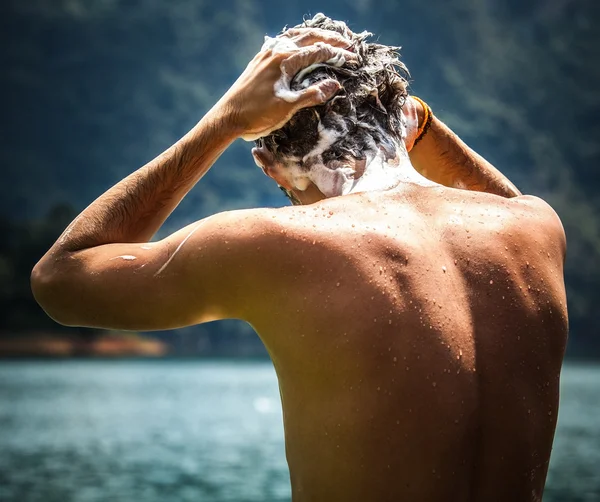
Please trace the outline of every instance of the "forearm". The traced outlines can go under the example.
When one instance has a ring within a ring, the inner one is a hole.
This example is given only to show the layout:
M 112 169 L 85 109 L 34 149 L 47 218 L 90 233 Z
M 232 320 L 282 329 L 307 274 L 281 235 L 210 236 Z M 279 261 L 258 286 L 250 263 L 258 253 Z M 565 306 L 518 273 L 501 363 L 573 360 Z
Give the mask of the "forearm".
M 321 105 L 339 91 L 340 83 L 333 79 L 322 80 L 292 95 L 293 99 L 282 99 L 273 90 L 282 85 L 290 92 L 291 77 L 303 68 L 328 61 L 335 57 L 351 61 L 356 60 L 356 55 L 337 46 L 347 41 L 327 38 L 325 43 L 317 45 L 306 43 L 288 51 L 265 50 L 258 53 L 233 85 L 215 106 L 189 133 L 158 157 L 117 184 L 97 199 L 73 221 L 40 262 L 51 269 L 59 259 L 71 256 L 75 252 L 105 245 L 145 242 L 150 239 L 181 200 L 227 147 L 238 137 L 258 137 L 280 127 L 301 108 Z M 38 266 L 35 273 L 46 267 Z
M 145 242 L 151 238 L 182 199 L 236 137 L 235 132 L 222 112 L 214 107 L 192 130 L 159 156 L 118 183 L 98 198 L 75 219 L 49 252 L 63 251 L 70 252 L 110 243 L 125 242 Z
M 511 181 L 481 156 L 468 147 L 454 132 L 435 116 L 433 117 L 430 128 L 418 144 L 413 147 L 409 154 L 412 163 L 416 170 L 426 177 L 445 186 L 470 190 L 487 192 L 509 198 L 521 195 L 520 191 L 513 185 Z

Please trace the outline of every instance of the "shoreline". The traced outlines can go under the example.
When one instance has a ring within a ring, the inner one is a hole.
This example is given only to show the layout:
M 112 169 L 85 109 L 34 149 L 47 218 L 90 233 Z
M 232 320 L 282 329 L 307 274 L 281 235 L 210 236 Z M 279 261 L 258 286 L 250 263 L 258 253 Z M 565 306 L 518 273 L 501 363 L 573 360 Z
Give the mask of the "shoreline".
M 52 332 L 33 332 L 0 336 L 0 359 L 15 359 L 38 358 L 42 359 L 95 358 L 116 358 L 131 357 L 154 358 L 167 356 L 170 350 L 168 344 L 154 338 L 133 332 L 116 332 L 106 331 L 86 337 L 69 334 Z

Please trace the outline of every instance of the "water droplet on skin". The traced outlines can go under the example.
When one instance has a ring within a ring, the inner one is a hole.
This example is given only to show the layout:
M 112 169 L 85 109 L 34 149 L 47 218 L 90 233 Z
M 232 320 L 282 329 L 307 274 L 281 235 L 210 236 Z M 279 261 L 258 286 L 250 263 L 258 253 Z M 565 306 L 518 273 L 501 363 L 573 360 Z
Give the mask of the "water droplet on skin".
M 389 322 L 390 326 L 392 324 L 392 320 L 390 318 Z
M 442 266 L 442 269 L 443 273 L 446 273 L 446 267 L 444 266 Z
M 338 288 L 340 286 L 340 282 L 337 282 L 336 285 Z
M 432 386 L 435 387 L 437 386 L 437 383 L 436 382 L 432 382 Z
M 493 280 L 490 280 L 489 283 L 491 285 L 493 285 Z
M 118 256 L 110 259 L 109 261 L 115 260 L 120 258 L 126 261 L 132 261 L 137 259 L 138 258 L 132 255 L 121 255 L 123 256 Z
M 397 362 L 397 357 L 394 356 L 393 358 L 393 362 Z
M 526 267 L 530 267 L 528 266 L 530 265 L 528 261 L 526 263 Z

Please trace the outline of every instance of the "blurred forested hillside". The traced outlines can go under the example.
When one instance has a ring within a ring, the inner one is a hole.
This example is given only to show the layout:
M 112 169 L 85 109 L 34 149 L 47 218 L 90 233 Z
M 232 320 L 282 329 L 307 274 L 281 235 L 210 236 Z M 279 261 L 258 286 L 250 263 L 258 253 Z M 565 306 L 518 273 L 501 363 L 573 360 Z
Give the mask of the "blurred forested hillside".
M 600 157 L 600 2 L 596 0 L 430 0 L 385 0 L 264 1 L 252 0 L 178 0 L 5 0 L 0 7 L 0 93 L 2 101 L 0 148 L 0 231 L 0 333 L 56 328 L 31 300 L 27 278 L 30 268 L 74 214 L 120 179 L 161 152 L 187 131 L 229 86 L 260 47 L 264 37 L 319 11 L 347 21 L 354 30 L 369 29 L 384 43 L 403 46 L 403 57 L 411 72 L 413 92 L 427 100 L 435 112 L 472 146 L 511 178 L 523 192 L 542 196 L 559 212 L 566 230 L 568 242 L 567 278 L 571 324 L 570 354 L 600 356 L 600 316 L 596 302 L 600 297 L 600 186 L 598 172 Z M 162 230 L 164 234 L 197 219 L 225 209 L 287 203 L 256 167 L 249 154 L 250 145 L 240 141 L 233 145 L 179 207 Z M 198 327 L 193 348 L 181 342 L 182 352 L 215 346 L 224 354 L 252 336 L 242 324 L 223 323 Z

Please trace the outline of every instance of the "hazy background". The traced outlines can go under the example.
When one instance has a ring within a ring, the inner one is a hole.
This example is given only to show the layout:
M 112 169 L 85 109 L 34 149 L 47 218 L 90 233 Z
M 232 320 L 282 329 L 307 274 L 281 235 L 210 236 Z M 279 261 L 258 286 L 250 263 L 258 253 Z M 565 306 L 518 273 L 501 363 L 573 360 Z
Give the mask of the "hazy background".
M 600 256 L 600 226 L 599 222 L 600 108 L 600 2 L 593 0 L 487 0 L 419 1 L 329 0 L 320 2 L 235 0 L 128 1 L 108 0 L 5 0 L 0 9 L 0 94 L 2 101 L 0 145 L 0 234 L 0 352 L 14 333 L 68 333 L 49 320 L 32 300 L 28 280 L 31 267 L 76 213 L 116 182 L 157 155 L 192 127 L 226 90 L 260 47 L 264 37 L 319 11 L 347 21 L 354 30 L 370 29 L 381 42 L 403 46 L 403 57 L 412 74 L 412 91 L 421 97 L 471 145 L 510 177 L 524 193 L 539 195 L 553 205 L 563 221 L 568 239 L 567 282 L 571 328 L 569 355 L 600 358 L 599 314 Z M 197 219 L 226 209 L 287 204 L 279 190 L 256 168 L 249 152 L 251 144 L 238 140 L 180 205 L 161 231 L 163 235 Z M 245 324 L 229 321 L 160 336 L 170 353 L 234 354 L 263 353 L 257 338 Z M 95 350 L 78 345 L 79 352 Z
M 60 357 L 62 362 L 0 361 L 0 500 L 136 500 L 283 501 L 289 499 L 277 387 L 269 362 L 242 362 L 242 358 L 266 356 L 259 339 L 244 322 L 226 321 L 170 332 L 147 334 L 112 333 L 59 327 L 33 301 L 29 286 L 29 271 L 73 217 L 99 194 L 161 152 L 192 127 L 229 87 L 262 44 L 263 38 L 320 11 L 348 22 L 353 30 L 369 29 L 383 43 L 399 46 L 412 75 L 411 88 L 469 144 L 504 172 L 523 192 L 543 197 L 558 211 L 567 232 L 568 248 L 566 272 L 571 330 L 568 351 L 571 360 L 600 359 L 600 193 L 600 63 L 600 3 L 596 0 L 381 0 L 265 1 L 251 0 L 5 0 L 0 3 L 0 297 L 0 357 Z M 600 369 L 591 364 L 565 369 L 562 406 L 546 501 L 600 501 Z M 159 237 L 197 219 L 227 209 L 288 204 L 278 189 L 254 166 L 249 144 L 239 140 L 228 150 L 168 220 Z M 236 361 L 81 362 L 64 362 L 70 356 L 234 357 Z

